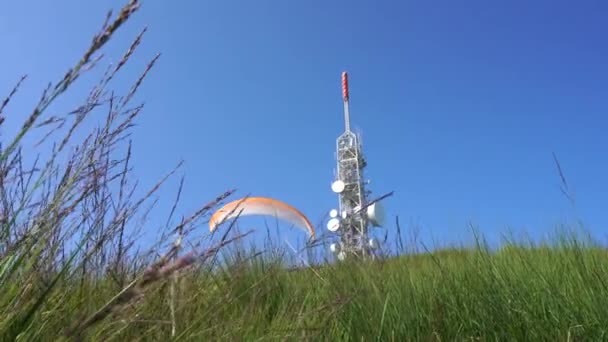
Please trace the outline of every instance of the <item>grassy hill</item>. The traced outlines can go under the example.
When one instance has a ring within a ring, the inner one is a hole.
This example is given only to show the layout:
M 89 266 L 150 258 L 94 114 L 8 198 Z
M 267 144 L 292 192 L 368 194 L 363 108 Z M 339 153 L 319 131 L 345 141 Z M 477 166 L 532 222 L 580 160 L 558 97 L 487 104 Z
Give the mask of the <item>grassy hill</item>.
M 2 331 L 23 333 L 23 337 L 55 340 L 68 327 L 74 327 L 92 340 L 170 340 L 172 335 L 179 340 L 396 340 L 604 340 L 608 327 L 608 262 L 606 250 L 580 245 L 572 239 L 556 246 L 531 248 L 510 246 L 493 253 L 481 247 L 467 250 L 442 250 L 427 254 L 406 256 L 358 264 L 348 263 L 288 271 L 280 258 L 249 257 L 244 252 L 237 258 L 225 258 L 213 271 L 204 266 L 210 263 L 195 264 L 179 273 L 179 277 L 163 276 L 146 286 L 141 283 L 133 288 L 120 284 L 110 276 L 84 279 L 85 275 L 68 277 L 62 275 L 49 293 L 42 279 L 36 279 L 33 271 L 16 275 L 2 282 Z M 122 292 L 129 293 L 122 303 L 111 300 Z M 100 320 L 90 319 L 100 312 Z M 7 262 L 4 258 L 2 270 L 6 270 Z M 36 308 L 39 298 L 43 302 Z

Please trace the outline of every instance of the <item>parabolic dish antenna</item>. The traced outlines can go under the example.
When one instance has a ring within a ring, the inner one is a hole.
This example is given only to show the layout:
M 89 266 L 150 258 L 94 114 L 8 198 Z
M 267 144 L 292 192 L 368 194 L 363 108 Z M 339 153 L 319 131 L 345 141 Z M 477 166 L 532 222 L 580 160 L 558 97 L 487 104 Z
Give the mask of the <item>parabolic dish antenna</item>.
M 337 180 L 333 182 L 331 186 L 333 192 L 338 193 L 339 193 L 343 192 L 345 188 L 345 184 L 344 182 L 340 180 Z
M 332 232 L 336 232 L 340 227 L 340 220 L 337 218 L 333 218 L 329 220 L 327 224 L 327 229 Z
M 336 218 L 338 215 L 338 211 L 336 209 L 332 209 L 331 211 L 330 209 L 329 216 L 332 218 Z
M 341 261 L 345 260 L 346 256 L 346 253 L 344 251 L 340 251 L 337 255 L 337 258 Z
M 382 226 L 384 224 L 385 218 L 385 213 L 383 205 L 379 202 L 376 202 L 371 205 L 367 207 L 367 215 L 369 219 L 373 226 L 378 227 Z

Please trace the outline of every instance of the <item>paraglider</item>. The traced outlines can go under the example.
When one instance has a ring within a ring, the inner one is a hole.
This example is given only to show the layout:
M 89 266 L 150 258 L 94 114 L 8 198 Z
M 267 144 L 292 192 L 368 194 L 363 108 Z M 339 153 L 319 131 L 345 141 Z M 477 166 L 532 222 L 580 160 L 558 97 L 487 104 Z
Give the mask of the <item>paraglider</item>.
M 219 224 L 225 221 L 238 216 L 265 215 L 274 216 L 280 219 L 291 223 L 307 232 L 314 239 L 315 231 L 313 226 L 305 215 L 291 205 L 275 199 L 264 197 L 246 197 L 246 198 L 235 200 L 225 205 L 214 213 L 209 220 L 209 226 L 211 233 L 215 230 Z

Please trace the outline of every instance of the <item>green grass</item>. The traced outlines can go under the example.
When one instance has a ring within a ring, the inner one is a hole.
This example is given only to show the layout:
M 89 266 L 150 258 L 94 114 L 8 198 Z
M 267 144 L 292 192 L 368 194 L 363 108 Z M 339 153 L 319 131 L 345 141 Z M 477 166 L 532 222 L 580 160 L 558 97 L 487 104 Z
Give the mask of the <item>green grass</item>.
M 512 246 L 493 253 L 482 248 L 438 251 L 430 254 L 404 256 L 359 264 L 351 263 L 288 271 L 280 260 L 258 257 L 246 260 L 230 259 L 213 272 L 199 267 L 180 273 L 176 287 L 175 306 L 176 338 L 184 340 L 268 340 L 272 339 L 309 340 L 499 340 L 603 340 L 608 330 L 608 265 L 607 252 L 601 249 L 576 245 L 574 240 L 551 247 L 528 248 Z M 150 286 L 140 300 L 119 308 L 110 316 L 88 329 L 88 336 L 97 340 L 171 340 L 169 278 Z M 66 327 L 72 325 L 82 314 L 90 315 L 122 289 L 106 277 L 83 284 L 74 280 L 63 279 L 34 315 L 31 325 L 22 327 L 28 337 L 35 336 L 53 339 Z M 3 303 L 13 300 L 15 295 L 3 292 Z M 23 314 L 27 308 L 15 308 L 15 315 Z
M 95 57 L 139 8 L 138 1 L 131 1 L 102 29 L 80 59 L 47 90 L 23 122 L 22 129 L 0 146 L 0 333 L 2 341 L 92 340 L 105 341 L 325 340 L 329 341 L 484 340 L 605 340 L 608 327 L 608 252 L 579 236 L 566 234 L 544 245 L 506 243 L 500 250 L 491 252 L 481 243 L 469 249 L 449 249 L 356 263 L 326 264 L 312 268 L 289 269 L 287 265 L 295 260 L 291 251 L 275 248 L 270 240 L 262 252 L 242 246 L 242 236 L 227 224 L 218 231 L 226 236 L 215 239 L 200 234 L 205 218 L 221 202 L 233 194 L 230 190 L 176 222 L 174 217 L 184 183 L 183 177 L 166 223 L 148 219 L 155 206 L 158 193 L 179 167 L 174 169 L 147 190 L 140 191 L 131 166 L 132 142 L 128 140 L 134 121 L 142 111 L 142 105 L 130 103 L 159 57 L 155 55 L 142 69 L 142 74 L 123 95 L 108 88 L 121 70 L 130 66 L 145 31 L 135 38 L 118 63 L 109 67 L 82 101 L 65 110 L 55 102 L 104 61 Z M 2 114 L 26 78 L 22 78 L 0 104 L 0 126 L 4 121 Z M 143 247 L 136 244 L 143 232 L 159 232 L 157 243 Z M 84 121 L 96 120 L 96 128 L 80 136 Z M 41 144 L 24 143 L 35 133 L 44 138 Z M 184 241 L 174 244 L 176 234 Z

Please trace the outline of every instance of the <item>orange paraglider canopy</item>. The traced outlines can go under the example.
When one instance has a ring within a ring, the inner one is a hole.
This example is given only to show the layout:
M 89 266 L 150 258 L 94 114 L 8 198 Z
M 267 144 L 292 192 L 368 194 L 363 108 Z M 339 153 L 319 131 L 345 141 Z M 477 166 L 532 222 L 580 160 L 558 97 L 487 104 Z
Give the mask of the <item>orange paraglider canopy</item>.
M 235 200 L 225 205 L 214 213 L 211 217 L 209 222 L 209 226 L 211 233 L 215 230 L 219 224 L 237 216 L 264 215 L 274 216 L 291 223 L 308 232 L 311 237 L 314 237 L 315 231 L 313 226 L 305 215 L 289 204 L 271 198 L 263 197 L 247 197 L 241 199 Z

